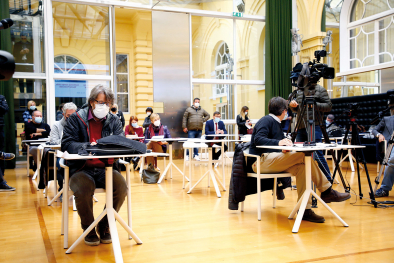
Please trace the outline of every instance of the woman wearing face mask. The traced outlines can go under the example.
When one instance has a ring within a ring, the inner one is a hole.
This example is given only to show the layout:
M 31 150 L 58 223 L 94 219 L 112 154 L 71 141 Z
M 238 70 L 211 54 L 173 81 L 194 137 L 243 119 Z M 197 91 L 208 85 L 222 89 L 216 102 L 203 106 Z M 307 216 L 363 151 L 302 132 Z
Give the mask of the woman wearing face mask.
M 239 115 L 237 115 L 236 122 L 238 126 L 238 134 L 240 135 L 251 134 L 252 130 L 253 132 L 252 125 L 249 115 L 249 109 L 247 106 L 243 106 Z
M 129 125 L 126 126 L 125 130 L 125 134 L 127 138 L 133 138 L 130 136 L 136 135 L 139 137 L 143 137 L 143 128 L 138 125 L 138 118 L 135 116 L 131 116 L 129 121 Z M 138 141 L 142 142 L 145 140 L 141 139 Z
M 118 110 L 118 106 L 117 104 L 113 104 L 111 108 L 111 113 L 115 115 L 120 119 L 122 124 L 122 128 L 124 128 L 125 124 L 125 119 L 122 111 Z
M 27 109 L 23 114 L 23 118 L 25 123 L 30 122 L 32 119 L 32 115 L 33 111 L 37 110 L 36 104 L 35 101 L 31 100 L 32 101 L 29 101 L 27 105 Z
M 157 114 L 153 113 L 150 117 L 152 123 L 149 126 L 146 130 L 145 137 L 145 139 L 150 139 L 154 136 L 163 136 L 164 134 L 164 138 L 171 138 L 171 135 L 167 127 L 167 126 L 162 125 L 160 121 L 160 116 Z M 152 149 L 153 152 L 166 153 L 167 147 L 168 142 L 159 142 L 147 141 L 149 142 L 147 145 L 147 149 Z M 153 163 L 155 168 L 158 170 L 157 165 L 157 158 L 155 157 L 147 157 L 146 159 L 146 163 L 148 164 Z

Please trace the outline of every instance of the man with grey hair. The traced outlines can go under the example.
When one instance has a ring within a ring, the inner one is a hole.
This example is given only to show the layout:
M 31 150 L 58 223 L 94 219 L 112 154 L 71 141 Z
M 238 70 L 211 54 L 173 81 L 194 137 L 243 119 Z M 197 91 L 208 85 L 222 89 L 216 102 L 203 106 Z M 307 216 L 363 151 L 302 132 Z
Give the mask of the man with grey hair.
M 67 122 L 67 119 L 77 110 L 77 106 L 72 102 L 71 102 L 64 104 L 62 110 L 62 114 L 63 116 L 61 120 L 55 122 L 53 126 L 52 127 L 50 134 L 50 143 L 53 144 L 60 144 L 61 142 L 62 137 L 63 133 L 63 129 Z
M 61 150 L 73 154 L 77 154 L 79 150 L 89 145 L 95 145 L 97 140 L 104 137 L 112 135 L 124 135 L 121 122 L 118 117 L 108 112 L 114 101 L 114 93 L 109 88 L 99 84 L 93 88 L 88 99 L 88 103 L 82 106 L 80 110 L 68 118 L 67 125 L 64 127 L 61 145 Z M 70 188 L 74 193 L 77 210 L 81 220 L 82 229 L 85 230 L 94 222 L 93 209 L 93 197 L 95 188 L 105 188 L 105 163 L 99 159 L 68 161 L 70 177 Z M 125 199 L 128 187 L 124 178 L 117 170 L 115 165 L 113 172 L 113 206 L 116 211 L 119 211 Z M 108 224 L 107 215 L 98 223 L 97 230 L 101 238 L 98 238 L 95 228 L 85 237 L 85 244 L 94 246 L 100 243 L 110 243 L 112 242 Z

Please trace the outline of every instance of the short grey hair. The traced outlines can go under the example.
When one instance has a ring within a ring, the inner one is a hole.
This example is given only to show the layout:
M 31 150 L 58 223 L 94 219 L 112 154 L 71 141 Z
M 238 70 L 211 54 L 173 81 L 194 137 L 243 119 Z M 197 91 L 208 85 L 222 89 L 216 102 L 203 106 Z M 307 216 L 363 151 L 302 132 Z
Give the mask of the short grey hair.
M 65 114 L 67 110 L 75 110 L 75 111 L 77 110 L 77 106 L 72 102 L 70 102 L 65 104 L 64 103 L 62 110 L 63 113 Z
M 92 89 L 90 95 L 88 99 L 88 103 L 90 104 L 90 102 L 94 102 L 99 94 L 104 94 L 106 97 L 106 101 L 110 103 L 110 104 L 114 104 L 115 97 L 113 91 L 109 88 L 108 87 L 101 84 L 98 84 Z

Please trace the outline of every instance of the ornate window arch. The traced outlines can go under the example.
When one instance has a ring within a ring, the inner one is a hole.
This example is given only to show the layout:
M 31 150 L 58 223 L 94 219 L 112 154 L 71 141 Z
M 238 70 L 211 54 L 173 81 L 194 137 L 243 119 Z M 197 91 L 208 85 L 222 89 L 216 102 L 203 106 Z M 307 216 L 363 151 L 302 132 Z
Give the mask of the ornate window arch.
M 215 59 L 215 69 L 214 73 L 215 79 L 232 79 L 233 65 L 233 61 L 228 52 L 229 48 L 226 42 L 222 42 L 219 46 L 216 52 Z M 227 95 L 228 89 L 228 85 L 226 84 L 217 84 L 214 93 L 214 97 Z
M 341 75 L 345 75 L 375 70 L 390 67 L 394 67 L 394 0 L 345 0 L 342 7 L 340 22 L 340 46 L 341 54 L 340 63 Z

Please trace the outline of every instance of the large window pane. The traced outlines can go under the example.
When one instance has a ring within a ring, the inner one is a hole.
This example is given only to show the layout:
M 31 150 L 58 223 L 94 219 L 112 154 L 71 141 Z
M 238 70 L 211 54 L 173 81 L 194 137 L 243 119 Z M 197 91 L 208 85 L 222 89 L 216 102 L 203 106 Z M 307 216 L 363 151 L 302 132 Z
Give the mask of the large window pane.
M 212 84 L 193 84 L 193 98 L 200 98 L 200 106 L 208 112 L 212 116 L 213 112 L 217 111 L 221 112 L 221 119 L 234 119 L 236 115 L 234 111 L 234 85 L 225 85 L 226 87 L 225 92 L 219 95 L 216 95 L 216 90 L 218 89 L 218 85 Z
M 239 20 L 236 21 L 237 31 L 237 61 L 236 65 L 238 66 L 237 73 L 237 79 L 246 80 L 264 80 L 264 63 L 265 59 L 264 56 L 265 50 L 264 46 L 265 40 L 265 23 L 252 21 Z
M 72 102 L 76 104 L 78 108 L 82 107 L 86 103 L 91 91 L 96 85 L 100 84 L 104 85 L 108 87 L 110 86 L 110 82 L 106 81 L 90 80 L 89 81 L 83 80 L 55 80 L 55 88 L 56 110 L 59 111 L 61 105 L 65 103 Z
M 154 111 L 159 114 L 163 112 L 163 102 L 154 102 L 153 99 L 154 92 L 153 85 L 152 60 L 152 14 L 150 11 L 122 8 L 115 8 L 116 56 L 117 76 L 117 86 L 115 87 L 117 92 L 117 103 L 120 110 L 124 112 L 126 123 L 128 126 L 130 116 L 137 116 L 139 125 L 142 126 L 146 113 L 145 111 L 147 107 L 152 107 Z
M 18 147 L 16 151 L 17 155 L 17 160 L 26 160 L 26 157 L 21 158 L 27 154 L 23 151 L 21 142 L 24 135 L 24 131 L 25 123 L 29 121 L 29 119 L 24 120 L 24 112 L 28 111 L 27 105 L 29 101 L 34 101 L 36 105 L 37 109 L 41 111 L 43 115 L 43 122 L 47 122 L 47 118 L 46 113 L 47 113 L 46 102 L 46 81 L 39 79 L 19 79 L 13 78 L 14 92 L 14 103 L 16 131 L 16 143 Z M 22 84 L 27 91 L 21 91 Z
M 353 5 L 350 20 L 351 22 L 366 18 L 394 8 L 393 2 L 392 1 L 382 0 L 371 0 L 367 1 L 363 0 L 356 0 Z
M 72 54 L 83 66 L 87 74 L 98 75 L 109 75 L 110 73 L 109 27 L 108 7 L 92 6 L 67 3 L 53 2 L 54 40 L 54 57 L 65 54 Z
M 233 21 L 228 19 L 222 19 L 207 17 L 199 17 L 193 16 L 192 21 L 192 26 L 193 38 L 192 49 L 193 62 L 192 66 L 193 74 L 193 78 L 216 79 L 233 79 L 233 69 L 234 65 L 233 54 Z
M 15 58 L 16 66 L 16 72 L 24 72 L 45 73 L 44 40 L 44 21 L 42 15 L 42 1 L 35 0 L 27 1 L 13 1 L 9 0 L 10 12 L 10 17 L 14 23 L 10 29 L 11 35 L 11 39 L 13 46 L 13 54 Z
M 249 109 L 248 117 L 252 119 L 259 119 L 264 116 L 265 104 L 265 93 L 264 86 L 252 85 L 237 85 L 237 111 L 235 116 L 239 114 L 243 106 L 247 106 Z
M 159 7 L 161 6 L 178 8 L 195 9 L 207 11 L 223 12 L 232 13 L 233 11 L 233 0 L 212 0 L 208 1 L 202 0 L 171 0 L 161 1 L 153 0 L 152 3 L 157 5 Z

